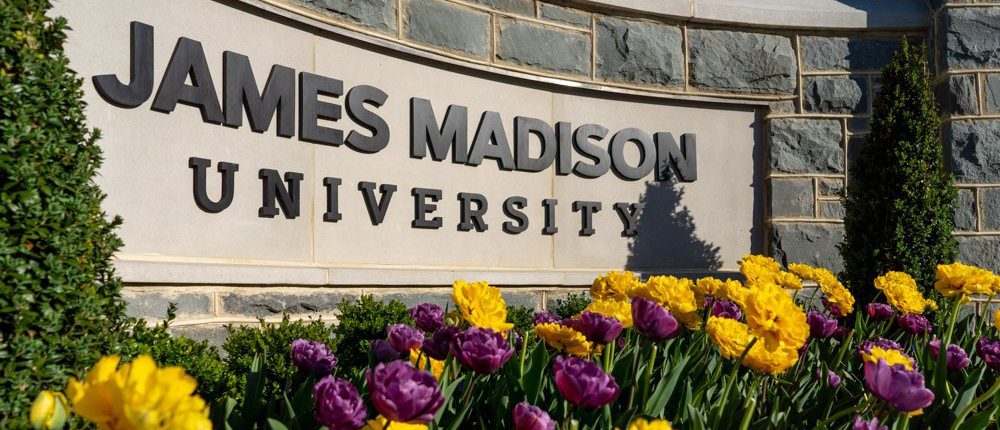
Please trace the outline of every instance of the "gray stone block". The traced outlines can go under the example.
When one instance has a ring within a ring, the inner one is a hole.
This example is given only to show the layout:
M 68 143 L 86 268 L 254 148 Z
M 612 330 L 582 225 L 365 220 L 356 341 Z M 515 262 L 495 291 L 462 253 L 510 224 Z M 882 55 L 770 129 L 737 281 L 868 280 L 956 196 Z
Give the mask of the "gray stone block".
M 951 169 L 958 183 L 1000 183 L 1000 120 L 984 120 L 980 121 L 955 121 L 948 124 L 944 127 L 944 140 L 950 161 Z
M 839 120 L 781 118 L 770 121 L 770 152 L 769 163 L 772 172 L 789 173 L 842 173 L 844 169 L 843 131 Z
M 126 314 L 131 317 L 144 318 L 165 319 L 167 315 L 167 309 L 170 302 L 177 303 L 177 317 L 209 316 L 212 312 L 212 293 L 177 293 L 124 291 L 122 295 L 127 304 Z
M 535 2 L 532 0 L 466 0 L 466 1 L 497 10 L 533 17 L 535 14 Z
M 498 27 L 497 59 L 517 65 L 541 69 L 563 74 L 589 76 L 591 67 L 591 40 L 587 35 L 532 23 L 505 18 L 501 18 Z
M 868 112 L 868 85 L 866 79 L 843 76 L 806 77 L 803 82 L 804 89 L 803 96 L 803 109 L 808 112 L 838 114 L 864 114 Z
M 683 86 L 684 60 L 682 36 L 680 29 L 662 24 L 605 17 L 596 20 L 597 66 L 597 77 L 606 80 L 677 87 Z
M 789 38 L 775 35 L 717 30 L 689 30 L 690 80 L 691 85 L 700 89 L 717 91 L 751 93 L 793 93 L 797 86 L 797 77 L 798 61 Z
M 541 3 L 539 9 L 541 18 L 553 21 L 584 28 L 591 28 L 591 15 L 572 9 L 545 3 Z
M 941 38 L 940 65 L 945 70 L 961 69 L 994 68 L 1000 67 L 1000 48 L 997 43 L 997 35 L 1000 30 L 1000 8 L 986 7 L 947 8 L 941 13 L 939 32 Z
M 221 295 L 221 313 L 226 314 L 243 315 L 256 317 L 279 316 L 285 313 L 292 314 L 329 314 L 335 311 L 344 298 L 354 299 L 354 295 L 336 293 L 318 292 L 313 294 L 269 292 L 230 292 Z
M 788 100 L 784 101 L 773 102 L 769 103 L 770 113 L 774 114 L 787 113 L 796 113 L 796 106 L 794 101 Z
M 847 122 L 848 127 L 848 131 L 853 134 L 867 134 L 870 130 L 870 123 L 868 119 L 864 118 L 850 118 Z
M 815 201 L 813 180 L 809 178 L 771 178 L 769 182 L 768 194 L 770 202 L 770 216 L 775 217 L 815 217 Z
M 396 0 L 289 0 L 293 2 L 349 22 L 357 24 L 386 33 L 394 33 L 396 29 Z
M 985 113 L 994 114 L 1000 113 L 1000 74 L 987 74 L 984 79 L 985 101 Z
M 228 336 L 228 332 L 224 326 L 220 325 L 199 325 L 197 326 L 190 326 L 170 327 L 170 334 L 176 337 L 184 337 L 198 341 L 203 341 L 207 340 L 209 344 L 220 348 L 220 355 L 225 355 L 225 351 L 221 348 Z
M 820 195 L 825 196 L 839 196 L 844 188 L 844 182 L 842 179 L 822 178 L 819 181 L 819 189 Z
M 843 219 L 846 214 L 843 204 L 839 201 L 821 201 L 819 202 L 821 218 L 826 219 Z
M 803 62 L 803 69 L 808 70 L 872 71 L 878 70 L 890 61 L 894 51 L 900 48 L 901 44 L 898 39 L 893 41 L 842 37 L 830 37 L 806 36 L 801 38 Z
M 514 292 L 510 290 L 503 290 L 503 298 L 508 306 L 523 306 L 529 309 L 536 310 L 540 309 L 541 300 L 540 299 L 540 294 L 536 293 L 528 293 Z
M 366 292 L 372 294 L 374 298 L 386 302 L 394 300 L 403 303 L 407 308 L 411 308 L 423 303 L 431 303 L 440 306 L 441 308 L 454 309 L 456 305 L 452 302 L 450 293 L 422 293 L 417 291 L 410 293 L 406 292 L 390 293 L 379 293 L 375 290 Z
M 943 113 L 955 115 L 976 115 L 978 111 L 978 104 L 976 76 L 971 74 L 966 74 L 962 75 L 953 75 L 939 85 L 936 91 L 936 99 Z
M 984 229 L 990 231 L 1000 231 L 1000 188 L 984 188 L 981 190 L 982 194 L 982 212 Z
M 407 0 L 404 4 L 404 32 L 406 39 L 438 47 L 459 53 L 488 59 L 490 46 L 490 15 L 484 12 L 438 0 Z
M 978 219 L 975 197 L 975 191 L 968 189 L 959 189 L 957 192 L 956 205 L 954 218 L 955 228 L 958 230 L 968 231 L 977 229 L 977 217 Z
M 770 228 L 770 248 L 772 256 L 784 265 L 791 263 L 801 263 L 826 268 L 837 273 L 843 270 L 843 263 L 836 245 L 843 241 L 844 233 L 843 225 L 837 224 L 814 223 L 771 223 Z
M 958 242 L 959 256 L 958 260 L 966 264 L 974 265 L 981 268 L 995 272 L 1000 271 L 1000 236 L 960 236 L 955 238 Z

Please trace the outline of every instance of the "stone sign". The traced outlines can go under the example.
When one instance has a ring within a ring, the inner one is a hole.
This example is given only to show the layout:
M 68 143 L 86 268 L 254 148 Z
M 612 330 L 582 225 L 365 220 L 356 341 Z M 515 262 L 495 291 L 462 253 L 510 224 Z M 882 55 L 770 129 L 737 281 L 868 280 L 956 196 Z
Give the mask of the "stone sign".
M 742 254 L 763 251 L 763 207 L 760 108 L 733 103 L 676 100 L 637 92 L 616 92 L 528 80 L 483 68 L 463 67 L 269 17 L 212 1 L 130 2 L 98 0 L 61 3 L 57 11 L 74 19 L 69 53 L 74 69 L 84 77 L 90 125 L 100 129 L 106 159 L 99 182 L 108 195 L 106 210 L 124 218 L 122 260 L 166 263 L 366 269 L 373 277 L 352 282 L 379 284 L 382 271 L 463 270 L 520 272 L 515 284 L 553 284 L 565 279 L 546 274 L 587 273 L 625 268 L 650 272 L 695 273 L 733 270 Z M 414 284 L 439 282 L 412 277 Z

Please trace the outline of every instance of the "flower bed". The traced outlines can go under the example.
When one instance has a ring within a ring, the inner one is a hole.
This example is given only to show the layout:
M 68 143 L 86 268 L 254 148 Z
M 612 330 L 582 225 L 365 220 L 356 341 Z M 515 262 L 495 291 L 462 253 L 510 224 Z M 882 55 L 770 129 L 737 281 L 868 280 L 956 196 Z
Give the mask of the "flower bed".
M 386 338 L 371 344 L 368 370 L 360 377 L 339 378 L 335 353 L 321 342 L 300 340 L 291 343 L 291 359 L 300 371 L 286 381 L 281 395 L 263 396 L 264 361 L 258 357 L 250 368 L 243 401 L 223 400 L 209 407 L 194 393 L 194 380 L 177 367 L 158 368 L 148 356 L 120 365 L 117 356 L 105 357 L 80 382 L 72 379 L 64 394 L 42 392 L 30 417 L 36 428 L 59 429 L 70 411 L 107 429 L 316 429 L 345 430 L 424 429 L 720 429 L 984 429 L 995 425 L 1000 345 L 986 315 L 959 312 L 972 295 L 994 296 L 1000 289 L 1000 278 L 987 271 L 959 264 L 938 266 L 935 287 L 947 300 L 940 305 L 923 297 L 911 276 L 893 271 L 873 280 L 878 302 L 856 307 L 853 295 L 827 270 L 794 263 L 786 270 L 769 257 L 747 256 L 740 263 L 745 281 L 654 276 L 643 282 L 630 273 L 612 272 L 595 280 L 590 292 L 594 301 L 576 317 L 563 319 L 544 311 L 534 314 L 534 330 L 522 333 L 512 329 L 500 291 L 482 282 L 455 281 L 452 310 L 426 303 L 409 310 L 415 325 L 397 324 L 386 326 Z M 802 294 L 803 280 L 817 283 L 822 302 L 814 301 L 814 293 Z

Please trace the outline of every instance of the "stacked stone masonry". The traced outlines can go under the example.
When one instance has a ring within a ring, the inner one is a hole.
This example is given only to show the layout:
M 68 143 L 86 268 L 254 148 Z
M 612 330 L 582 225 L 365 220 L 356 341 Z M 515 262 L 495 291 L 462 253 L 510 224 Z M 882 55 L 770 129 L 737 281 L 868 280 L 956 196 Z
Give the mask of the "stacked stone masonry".
M 933 63 L 936 73 L 936 91 L 943 115 L 942 141 L 959 190 L 955 218 L 960 257 L 964 262 L 980 265 L 995 271 L 1000 269 L 1000 183 L 1000 2 L 935 1 L 932 19 Z
M 842 239 L 844 210 L 839 200 L 849 184 L 851 160 L 867 134 L 872 105 L 879 88 L 879 71 L 905 36 L 915 42 L 929 41 L 938 98 L 944 112 L 943 137 L 960 192 L 955 222 L 963 260 L 995 270 L 1000 257 L 1000 39 L 1000 3 L 932 1 L 930 28 L 918 29 L 829 30 L 756 27 L 752 25 L 700 23 L 695 20 L 628 13 L 570 1 L 510 0 L 258 0 L 272 6 L 393 43 L 471 63 L 538 76 L 648 92 L 754 100 L 771 108 L 765 110 L 763 141 L 766 204 L 763 209 L 767 252 L 784 262 L 799 262 L 842 270 L 836 246 Z M 131 311 L 136 316 L 164 315 L 168 301 L 180 304 L 175 332 L 208 339 L 222 336 L 221 324 L 279 320 L 282 313 L 336 320 L 336 303 L 368 293 L 410 304 L 427 301 L 445 304 L 449 299 L 448 288 L 425 289 L 349 287 L 331 288 L 131 285 L 126 289 Z M 544 309 L 553 298 L 574 289 L 570 285 L 563 289 L 505 288 L 508 303 Z

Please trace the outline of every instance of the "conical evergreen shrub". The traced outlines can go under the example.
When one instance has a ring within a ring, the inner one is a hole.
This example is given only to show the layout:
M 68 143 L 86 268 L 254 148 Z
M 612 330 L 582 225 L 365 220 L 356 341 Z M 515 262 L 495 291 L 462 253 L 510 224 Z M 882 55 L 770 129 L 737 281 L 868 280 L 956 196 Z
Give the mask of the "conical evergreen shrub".
M 936 267 L 940 263 L 952 262 L 956 254 L 956 243 L 952 235 L 954 228 L 953 214 L 956 195 L 952 175 L 944 165 L 942 144 L 939 136 L 940 120 L 930 87 L 930 77 L 924 49 L 911 46 L 904 39 L 902 48 L 882 70 L 881 92 L 875 101 L 870 131 L 855 160 L 848 181 L 847 193 L 843 200 L 846 211 L 845 222 L 846 236 L 839 248 L 845 264 L 844 278 L 860 303 L 869 302 L 877 293 L 872 280 L 889 271 L 901 271 L 912 275 L 925 293 L 932 293 Z
M 93 180 L 102 156 L 96 144 L 98 133 L 86 127 L 80 80 L 70 68 L 63 50 L 67 21 L 45 16 L 51 5 L 47 0 L 0 0 L 0 117 L 0 429 L 27 429 L 30 404 L 41 389 L 62 390 L 69 375 L 83 373 L 124 334 L 124 305 L 120 297 L 120 281 L 115 277 L 109 260 L 121 244 L 113 231 L 119 220 L 109 220 L 99 207 L 104 196 Z

